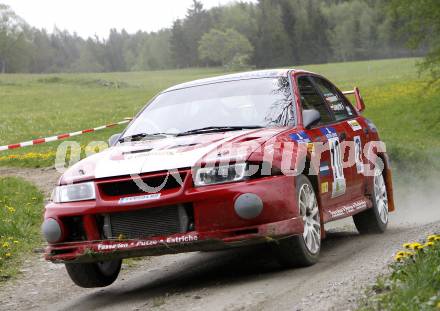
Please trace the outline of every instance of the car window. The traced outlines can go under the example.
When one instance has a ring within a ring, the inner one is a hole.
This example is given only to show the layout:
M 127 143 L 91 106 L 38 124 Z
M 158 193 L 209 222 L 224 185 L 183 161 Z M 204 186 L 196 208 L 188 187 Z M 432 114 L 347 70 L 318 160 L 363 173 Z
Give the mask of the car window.
M 320 124 L 324 124 L 332 122 L 333 120 L 331 115 L 321 96 L 314 86 L 310 79 L 306 76 L 298 77 L 298 86 L 300 94 L 302 106 L 303 110 L 311 109 L 315 109 L 320 113 L 321 119 Z
M 346 119 L 352 117 L 354 113 L 351 107 L 342 96 L 336 89 L 332 84 L 325 80 L 317 77 L 312 77 L 317 87 L 320 91 L 334 115 L 336 120 L 338 121 Z

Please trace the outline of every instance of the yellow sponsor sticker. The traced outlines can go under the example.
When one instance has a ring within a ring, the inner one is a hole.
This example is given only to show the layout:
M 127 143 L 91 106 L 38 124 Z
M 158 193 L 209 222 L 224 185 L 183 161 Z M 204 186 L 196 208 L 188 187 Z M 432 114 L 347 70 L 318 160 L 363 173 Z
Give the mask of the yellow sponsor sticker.
M 358 122 L 357 120 L 350 120 L 346 122 L 349 124 L 353 131 L 357 131 L 362 129 L 362 127 Z
M 328 191 L 328 182 L 323 182 L 325 183 L 321 183 L 321 193 L 327 193 Z
M 314 148 L 314 143 L 307 143 L 307 149 L 309 153 L 313 153 L 315 149 Z

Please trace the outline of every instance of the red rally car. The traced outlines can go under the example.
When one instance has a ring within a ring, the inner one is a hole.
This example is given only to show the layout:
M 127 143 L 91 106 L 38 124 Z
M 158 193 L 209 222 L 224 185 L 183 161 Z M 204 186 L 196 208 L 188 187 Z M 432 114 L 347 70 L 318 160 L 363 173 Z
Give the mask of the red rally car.
M 317 262 L 322 240 L 325 236 L 324 223 L 352 216 L 359 233 L 382 232 L 386 229 L 389 211 L 394 211 L 391 174 L 388 157 L 373 123 L 359 114 L 365 107 L 358 90 L 343 93 L 323 76 L 300 70 L 265 70 L 204 79 L 178 85 L 161 92 L 138 114 L 123 132 L 110 138 L 110 148 L 76 163 L 63 174 L 46 209 L 42 232 L 48 243 L 45 255 L 47 260 L 65 264 L 68 274 L 77 285 L 84 287 L 100 287 L 109 285 L 117 278 L 123 258 L 195 251 L 216 250 L 264 242 L 271 243 L 274 255 L 286 267 L 311 265 Z M 354 107 L 347 98 L 352 93 L 356 101 Z

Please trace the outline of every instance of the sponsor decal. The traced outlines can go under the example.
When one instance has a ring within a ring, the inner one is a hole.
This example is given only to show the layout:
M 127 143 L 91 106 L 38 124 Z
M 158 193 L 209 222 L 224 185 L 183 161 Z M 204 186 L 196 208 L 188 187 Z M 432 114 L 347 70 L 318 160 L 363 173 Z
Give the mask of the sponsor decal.
M 139 196 L 129 197 L 119 199 L 119 204 L 124 204 L 137 202 L 144 201 L 159 199 L 161 195 L 162 194 L 159 193 L 155 194 L 143 195 Z
M 177 244 L 194 242 L 199 240 L 198 234 L 190 233 L 184 235 L 176 236 L 172 236 L 165 238 L 154 239 L 144 240 L 138 240 L 126 242 L 110 243 L 99 243 L 97 246 L 97 250 L 116 250 L 132 248 L 139 248 L 152 246 L 156 246 L 162 244 Z
M 117 243 L 113 244 L 98 244 L 97 247 L 98 250 L 112 250 L 128 248 L 129 247 L 129 243 Z
M 307 143 L 307 150 L 309 153 L 313 153 L 315 150 L 315 148 L 314 143 Z
M 361 125 L 359 124 L 357 120 L 351 120 L 347 121 L 347 122 L 353 131 L 357 131 L 362 129 Z
M 176 151 L 164 150 L 150 151 L 151 149 L 149 150 L 144 151 L 146 152 L 140 152 L 124 153 L 124 158 L 125 160 L 129 160 L 139 158 L 143 158 L 157 156 L 172 156 L 176 154 Z
M 333 211 L 329 211 L 330 214 L 332 218 L 335 218 L 352 214 L 355 211 L 363 209 L 367 207 L 367 202 L 364 200 L 360 200 L 347 205 L 343 206 Z
M 355 154 L 355 158 L 357 173 L 363 173 L 364 171 L 364 164 L 362 158 L 362 142 L 360 136 L 355 136 L 354 139 Z
M 331 105 L 331 109 L 334 111 L 341 111 L 345 110 L 345 106 L 341 103 L 339 103 Z
M 337 138 L 338 137 L 336 129 L 333 127 L 326 127 L 324 128 L 320 128 L 321 133 L 327 137 L 329 139 L 333 138 Z
M 339 138 L 337 134 L 336 129 L 332 127 L 326 127 L 320 129 L 322 133 L 327 137 L 328 141 L 331 159 L 331 167 L 333 172 L 332 193 L 332 198 L 345 194 L 346 188 L 346 181 L 344 175 L 342 159 L 343 159 Z
M 323 161 L 322 163 L 321 161 L 320 168 L 320 175 L 323 176 L 328 176 L 330 174 L 330 170 L 329 163 L 327 161 Z
M 321 193 L 323 194 L 328 192 L 328 182 L 323 182 L 325 183 L 321 183 Z
M 338 97 L 332 94 L 326 94 L 325 97 L 326 95 L 326 100 L 331 103 L 334 102 L 338 101 Z
M 297 142 L 300 143 L 310 143 L 311 141 L 310 137 L 308 135 L 305 131 L 300 131 L 302 132 L 294 133 L 289 135 L 292 140 Z

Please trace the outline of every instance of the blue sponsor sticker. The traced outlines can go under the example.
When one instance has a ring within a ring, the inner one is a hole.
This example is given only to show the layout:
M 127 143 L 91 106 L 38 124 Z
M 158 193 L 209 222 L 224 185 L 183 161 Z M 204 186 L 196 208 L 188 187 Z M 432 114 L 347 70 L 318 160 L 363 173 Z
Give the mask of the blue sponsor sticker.
M 324 161 L 320 163 L 320 167 L 319 172 L 320 170 L 319 174 L 323 176 L 328 176 L 330 173 L 330 169 L 329 162 L 325 161 Z
M 302 132 L 294 133 L 289 135 L 292 140 L 297 142 L 300 143 L 307 143 L 311 142 L 311 140 L 307 133 L 304 131 L 300 131 Z
M 372 131 L 370 132 L 377 133 L 377 129 L 374 123 L 368 119 L 365 119 L 366 122 L 368 126 L 368 128 Z
M 338 137 L 336 129 L 333 127 L 327 127 L 323 128 L 320 128 L 321 133 L 327 137 L 329 139 Z

